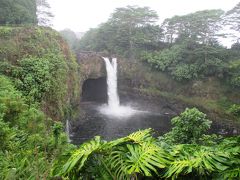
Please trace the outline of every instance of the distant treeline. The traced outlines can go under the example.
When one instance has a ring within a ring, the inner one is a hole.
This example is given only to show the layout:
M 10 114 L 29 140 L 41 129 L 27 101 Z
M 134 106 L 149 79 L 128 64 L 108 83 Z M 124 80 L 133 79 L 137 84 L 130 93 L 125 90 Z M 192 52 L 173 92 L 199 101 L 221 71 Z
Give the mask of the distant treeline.
M 50 7 L 47 1 L 48 0 L 0 0 L 0 25 L 19 25 L 36 25 L 47 26 L 51 25 L 51 19 L 53 16 L 50 11 Z
M 205 10 L 196 12 L 181 16 L 175 16 L 171 18 L 165 19 L 161 25 L 157 25 L 158 17 L 156 12 L 147 7 L 128 6 L 123 8 L 117 8 L 110 17 L 107 22 L 103 23 L 96 28 L 89 30 L 79 41 L 74 33 L 68 30 L 62 31 L 62 35 L 64 36 L 75 51 L 90 51 L 105 52 L 127 58 L 133 60 L 140 60 L 148 64 L 154 68 L 160 71 L 166 72 L 171 75 L 174 79 L 181 81 L 203 78 L 213 76 L 221 78 L 235 87 L 240 87 L 240 46 L 239 39 L 236 35 L 240 30 L 240 2 L 234 8 L 227 12 L 220 10 Z M 219 38 L 229 38 L 233 39 L 232 47 L 228 49 L 219 43 Z M 229 31 L 223 34 L 224 27 L 228 27 L 233 31 Z

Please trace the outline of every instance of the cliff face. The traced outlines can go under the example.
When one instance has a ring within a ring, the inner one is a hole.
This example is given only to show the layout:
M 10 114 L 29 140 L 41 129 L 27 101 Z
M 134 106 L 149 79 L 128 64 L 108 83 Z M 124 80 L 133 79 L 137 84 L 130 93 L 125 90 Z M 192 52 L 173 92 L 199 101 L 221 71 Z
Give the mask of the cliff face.
M 78 63 L 81 67 L 81 83 L 88 79 L 95 79 L 106 76 L 106 74 L 105 65 L 100 53 L 92 52 L 80 52 L 78 53 L 77 54 L 77 61 Z
M 120 96 L 120 100 L 124 103 L 130 101 L 136 102 L 143 105 L 146 108 L 163 113 L 170 113 L 174 115 L 184 111 L 186 107 L 196 107 L 208 115 L 209 118 L 221 125 L 229 128 L 236 127 L 239 132 L 240 127 L 239 122 L 236 118 L 227 112 L 228 107 L 227 104 L 239 101 L 240 95 L 230 88 L 222 84 L 218 79 L 210 77 L 206 79 L 184 82 L 180 82 L 176 81 L 166 74 L 152 69 L 146 64 L 139 62 L 134 62 L 129 60 L 118 58 L 118 89 Z M 81 78 L 80 85 L 85 92 L 81 93 L 83 99 L 94 96 L 95 93 L 103 95 L 94 99 L 107 97 L 106 92 L 107 90 L 105 81 L 106 75 L 105 64 L 101 57 L 102 54 L 91 52 L 82 52 L 77 55 L 78 62 L 81 67 Z M 99 84 L 104 84 L 105 87 L 100 87 Z M 91 80 L 88 85 L 88 80 Z
M 78 52 L 77 55 L 77 61 L 80 66 L 80 72 L 81 76 L 80 81 L 80 92 L 79 92 L 81 96 L 80 100 L 83 101 L 91 101 L 106 102 L 107 100 L 107 95 L 106 74 L 105 65 L 100 53 L 92 52 Z
M 164 112 L 164 109 L 169 108 L 175 113 L 179 113 L 183 111 L 186 107 L 196 107 L 208 115 L 209 119 L 214 121 L 223 126 L 231 128 L 236 127 L 238 134 L 240 131 L 240 126 L 239 119 L 233 116 L 228 112 L 229 104 L 235 103 L 239 103 L 240 98 L 240 94 L 235 90 L 221 83 L 218 79 L 210 77 L 205 79 L 182 82 L 178 82 L 173 79 L 168 75 L 164 73 L 151 69 L 148 65 L 141 62 L 132 62 L 128 60 L 121 60 L 119 63 L 119 87 L 122 97 L 133 97 L 136 99 L 142 98 L 143 99 L 147 99 L 150 103 L 153 103 L 157 106 Z M 152 109 L 156 108 L 156 107 L 152 107 Z
M 15 83 L 16 88 L 20 90 L 28 99 L 38 97 L 33 101 L 38 101 L 43 111 L 50 117 L 55 120 L 60 120 L 64 118 L 73 104 L 76 104 L 79 100 L 79 78 L 78 65 L 74 56 L 71 52 L 66 42 L 62 38 L 59 33 L 50 28 L 36 27 L 0 27 L 0 74 L 11 77 Z

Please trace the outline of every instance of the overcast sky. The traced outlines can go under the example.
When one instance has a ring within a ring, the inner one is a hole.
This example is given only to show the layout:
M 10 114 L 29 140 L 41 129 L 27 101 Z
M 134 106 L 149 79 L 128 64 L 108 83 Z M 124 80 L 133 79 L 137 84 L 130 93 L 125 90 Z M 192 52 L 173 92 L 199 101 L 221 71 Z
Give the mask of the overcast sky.
M 147 6 L 154 10 L 158 12 L 160 22 L 167 18 L 171 17 L 175 15 L 181 15 L 193 12 L 200 10 L 211 9 L 222 9 L 226 11 L 234 7 L 240 0 L 48 0 L 49 4 L 50 4 L 52 13 L 55 15 L 53 22 L 53 28 L 57 30 L 61 30 L 67 28 L 71 29 L 77 32 L 84 32 L 91 28 L 97 27 L 101 23 L 106 21 L 115 8 L 120 7 L 124 7 L 130 5 Z

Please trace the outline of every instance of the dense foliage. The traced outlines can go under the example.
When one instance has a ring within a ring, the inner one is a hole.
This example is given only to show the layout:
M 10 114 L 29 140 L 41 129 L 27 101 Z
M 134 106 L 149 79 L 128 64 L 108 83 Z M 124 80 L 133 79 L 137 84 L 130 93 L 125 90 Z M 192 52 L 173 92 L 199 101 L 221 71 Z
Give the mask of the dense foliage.
M 53 16 L 51 12 L 50 11 L 50 7 L 47 1 L 48 0 L 0 0 L 0 25 L 18 25 L 16 26 L 23 25 L 37 25 L 37 24 L 41 26 L 51 26 L 51 19 Z
M 219 38 L 223 38 L 236 35 L 230 33 L 226 34 L 221 31 L 226 23 L 236 29 L 238 25 L 239 17 L 237 12 L 239 11 L 239 4 L 228 13 L 221 10 L 207 10 L 199 11 L 185 15 L 165 19 L 159 27 L 156 23 L 158 17 L 156 13 L 148 8 L 142 8 L 131 6 L 116 9 L 107 22 L 103 23 L 97 28 L 89 30 L 75 46 L 77 50 L 98 51 L 107 52 L 111 54 L 115 54 L 130 59 L 138 59 L 145 62 L 155 69 L 168 73 L 175 79 L 179 81 L 202 79 L 210 77 L 215 77 L 223 80 L 233 87 L 239 88 L 239 76 L 240 70 L 238 61 L 240 57 L 238 43 L 233 44 L 231 50 L 224 47 L 218 42 Z M 231 17 L 234 17 L 235 25 L 232 21 Z M 236 43 L 239 37 L 234 37 Z
M 83 50 L 106 51 L 112 54 L 118 54 L 127 57 L 133 58 L 137 52 L 143 49 L 156 48 L 158 45 L 161 33 L 161 29 L 155 23 L 158 19 L 156 12 L 146 7 L 127 6 L 126 8 L 117 8 L 106 23 L 101 24 L 98 28 L 92 29 L 85 34 L 79 43 L 79 49 Z
M 220 20 L 221 15 L 223 15 L 224 11 L 220 10 L 206 10 L 202 11 L 199 11 L 185 15 L 181 16 L 175 16 L 171 18 L 166 19 L 162 24 L 161 28 L 163 28 L 164 32 L 165 40 L 170 43 L 173 43 L 177 41 L 182 41 L 186 39 L 191 39 L 199 43 L 204 44 L 211 44 L 216 42 L 216 38 L 217 36 L 216 32 L 220 30 L 222 28 L 220 24 L 218 24 Z
M 178 116 L 172 119 L 173 129 L 161 137 L 155 138 L 151 129 L 139 131 L 122 138 L 108 142 L 103 140 L 98 136 L 88 142 L 83 143 L 78 149 L 67 142 L 67 138 L 60 120 L 70 115 L 71 107 L 78 98 L 79 82 L 77 64 L 68 47 L 57 32 L 49 28 L 29 27 L 15 27 L 0 27 L 0 150 L 0 179 L 48 179 L 52 178 L 87 179 L 144 179 L 150 177 L 154 179 L 164 178 L 197 179 L 240 179 L 240 137 L 225 138 L 215 135 L 206 135 L 211 123 L 202 112 L 195 108 L 186 110 Z M 225 16 L 224 23 L 230 18 L 235 19 L 237 23 L 230 23 L 233 29 L 239 30 L 239 4 L 230 11 L 226 13 L 220 10 L 211 10 L 201 11 L 182 16 L 177 16 L 165 20 L 161 26 L 155 25 L 158 18 L 156 12 L 146 7 L 131 6 L 116 9 L 107 22 L 102 24 L 97 29 L 92 29 L 82 38 L 77 47 L 77 41 L 72 44 L 73 49 L 101 51 L 134 59 L 140 59 L 157 70 L 166 72 L 179 81 L 205 78 L 214 76 L 225 80 L 235 88 L 240 88 L 240 62 L 239 43 L 235 43 L 230 49 L 223 48 L 217 41 L 218 32 L 220 28 L 221 17 Z M 0 24 L 7 25 L 39 24 L 45 26 L 51 25 L 48 18 L 52 17 L 47 0 L 21 0 L 17 1 L 7 0 L 0 0 Z M 240 109 L 239 104 L 234 104 L 229 108 L 228 112 L 238 119 L 240 115 Z M 70 42 L 77 38 L 72 34 L 69 35 Z
M 203 134 L 208 133 L 206 132 L 210 129 L 211 123 L 212 122 L 207 119 L 205 114 L 201 112 L 197 109 L 195 108 L 191 109 L 187 109 L 178 116 L 172 119 L 171 121 L 173 126 L 174 126 L 170 132 L 164 135 L 164 140 L 169 143 L 178 143 L 182 144 L 189 143 L 198 143 Z
M 216 46 L 210 46 L 201 44 L 191 41 L 187 41 L 180 44 L 174 44 L 171 48 L 165 49 L 161 51 L 151 52 L 146 51 L 142 53 L 141 58 L 142 60 L 147 62 L 154 68 L 168 73 L 172 75 L 174 79 L 181 80 L 188 80 L 201 78 L 211 76 L 216 76 L 221 78 L 230 70 L 227 66 L 228 60 L 230 57 L 229 51 L 222 47 Z M 230 71 L 233 72 L 233 70 Z
M 0 27 L 0 74 L 3 74 L 13 78 L 16 88 L 21 91 L 24 96 L 26 96 L 28 103 L 39 103 L 46 114 L 47 113 L 52 119 L 59 120 L 65 116 L 66 116 L 72 103 L 77 100 L 79 86 L 78 85 L 79 81 L 78 72 L 78 66 L 74 57 L 67 46 L 58 33 L 50 29 L 33 27 L 29 28 L 18 28 Z
M 62 150 L 69 147 L 66 135 L 62 133 L 62 125 L 57 134 L 54 131 L 56 124 L 43 113 L 39 109 L 37 105 L 33 104 L 30 105 L 26 103 L 24 96 L 14 88 L 13 84 L 10 79 L 0 74 L 0 138 L 1 142 L 0 147 L 0 179 L 43 179 L 49 177 L 50 172 L 49 171 L 52 165 L 52 161 L 61 154 Z
M 13 24 L 17 25 L 22 24 L 36 24 L 37 22 L 37 18 L 36 13 L 37 9 L 36 4 L 36 0 L 20 0 L 16 1 L 12 0 L 0 0 L 0 25 L 9 25 Z
M 72 50 L 76 50 L 77 46 L 76 48 L 78 41 L 78 39 L 75 33 L 76 32 L 74 32 L 69 29 L 65 29 L 61 31 L 60 32 L 61 36 L 66 40 L 68 44 L 71 48 Z
M 165 178 L 178 179 L 176 178 L 193 179 L 232 179 L 240 177 L 239 161 L 240 153 L 240 137 L 228 138 L 224 139 L 219 137 L 216 142 L 214 136 L 210 136 L 210 145 L 205 145 L 197 144 L 192 141 L 195 144 L 169 144 L 161 138 L 157 139 L 152 136 L 153 132 L 151 128 L 133 133 L 128 136 L 108 142 L 104 141 L 98 136 L 88 142 L 81 145 L 78 149 L 73 151 L 71 156 L 66 160 L 62 168 L 55 166 L 53 170 L 53 175 L 58 176 L 67 177 L 71 179 L 87 178 L 88 179 L 141 179 L 149 177 L 153 177 L 153 179 Z M 209 122 L 205 119 L 205 115 L 196 109 L 187 110 L 181 114 L 181 117 L 173 118 L 173 123 L 176 125 L 171 132 L 175 133 L 175 128 L 179 128 L 178 133 L 187 135 L 191 135 L 185 129 L 186 122 L 189 118 L 195 122 L 188 126 L 192 128 L 200 124 L 200 130 L 194 135 L 204 138 L 203 132 L 209 127 Z M 176 136 L 171 136 L 172 142 L 176 142 L 180 139 Z M 176 122 L 185 124 L 182 127 Z
M 238 117 L 239 119 L 240 117 L 240 105 L 234 104 L 229 108 L 229 112 L 234 115 Z

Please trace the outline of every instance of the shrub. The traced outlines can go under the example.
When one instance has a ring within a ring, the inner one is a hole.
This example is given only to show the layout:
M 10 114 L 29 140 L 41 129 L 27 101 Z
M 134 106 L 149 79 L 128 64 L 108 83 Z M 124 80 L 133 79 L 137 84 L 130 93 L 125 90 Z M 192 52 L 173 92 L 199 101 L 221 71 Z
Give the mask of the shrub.
M 228 111 L 234 115 L 238 117 L 240 117 L 240 105 L 234 104 L 233 104 L 229 109 Z
M 206 118 L 206 114 L 202 113 L 198 109 L 194 108 L 190 109 L 186 108 L 186 110 L 176 117 L 171 120 L 172 125 L 174 126 L 170 132 L 164 135 L 164 137 L 167 142 L 176 143 L 195 143 L 199 141 L 203 134 L 207 132 L 211 125 L 211 121 Z

